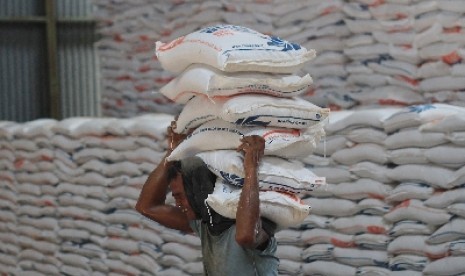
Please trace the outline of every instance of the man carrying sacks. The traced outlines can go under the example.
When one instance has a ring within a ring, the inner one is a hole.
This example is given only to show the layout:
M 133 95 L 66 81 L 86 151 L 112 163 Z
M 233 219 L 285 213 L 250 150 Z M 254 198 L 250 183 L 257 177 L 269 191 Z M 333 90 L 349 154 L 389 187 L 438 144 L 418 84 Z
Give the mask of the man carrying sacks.
M 315 51 L 244 27 L 227 25 L 220 25 L 205 28 L 167 43 L 156 42 L 156 53 L 164 69 L 181 74 L 159 91 L 177 103 L 185 104 L 184 109 L 168 129 L 169 146 L 166 156 L 148 178 L 141 192 L 136 208 L 143 215 L 165 226 L 189 233 L 194 232 L 200 237 L 205 275 L 278 275 L 279 260 L 275 256 L 277 245 L 274 235 L 276 231 L 302 222 L 309 213 L 311 207 L 302 203 L 298 195 L 308 193 L 325 183 L 325 178 L 316 176 L 297 159 L 310 155 L 324 133 L 322 123 L 329 114 L 329 109 L 319 107 L 297 97 L 307 90 L 313 80 L 308 74 L 303 77 L 291 75 L 316 56 Z M 177 206 L 166 204 L 166 194 L 170 188 Z

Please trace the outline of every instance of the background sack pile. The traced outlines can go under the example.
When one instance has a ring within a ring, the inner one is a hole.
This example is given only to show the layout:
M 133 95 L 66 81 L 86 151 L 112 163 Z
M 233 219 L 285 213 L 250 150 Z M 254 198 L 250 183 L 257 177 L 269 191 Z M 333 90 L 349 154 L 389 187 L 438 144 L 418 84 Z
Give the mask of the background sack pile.
M 219 23 L 233 24 L 251 28 L 265 34 L 272 34 L 317 51 L 318 56 L 301 70 L 309 74 L 314 78 L 314 86 L 306 93 L 306 99 L 322 107 L 330 107 L 334 110 L 367 108 L 374 106 L 404 106 L 432 102 L 439 102 L 462 106 L 465 98 L 462 90 L 465 83 L 464 56 L 464 22 L 465 6 L 462 0 L 423 1 L 415 0 L 394 1 L 366 0 L 349 1 L 335 0 L 326 1 L 310 0 L 293 1 L 292 5 L 278 1 L 164 1 L 160 3 L 144 0 L 125 1 L 93 0 L 97 8 L 96 13 L 99 19 L 99 33 L 103 35 L 98 44 L 103 82 L 102 98 L 104 114 L 119 117 L 127 117 L 146 112 L 167 112 L 173 114 L 179 111 L 181 107 L 160 94 L 160 89 L 176 75 L 162 69 L 153 53 L 155 40 L 167 42 L 201 28 Z
M 311 78 L 308 74 L 303 77 L 293 74 L 315 56 L 314 49 L 304 49 L 299 45 L 260 33 L 248 28 L 232 25 L 211 26 L 178 38 L 166 43 L 156 42 L 156 55 L 165 69 L 176 72 L 177 76 L 165 86 L 161 88 L 161 93 L 184 106 L 177 119 L 174 131 L 178 133 L 189 133 L 188 137 L 166 158 L 171 161 L 179 160 L 196 155 L 201 158 L 218 178 L 215 190 L 207 199 L 208 205 L 221 215 L 231 218 L 235 218 L 240 192 L 245 176 L 242 154 L 236 151 L 244 136 L 259 135 L 265 139 L 265 156 L 258 172 L 262 215 L 277 223 L 280 228 L 284 228 L 301 223 L 308 214 L 310 207 L 300 203 L 299 196 L 309 193 L 326 183 L 324 178 L 318 177 L 296 160 L 311 154 L 324 133 L 323 122 L 329 115 L 329 109 L 321 108 L 299 98 L 311 84 Z M 199 55 L 191 55 L 193 51 Z
M 301 224 L 277 233 L 280 275 L 359 275 L 365 273 L 380 275 L 453 275 L 464 274 L 465 246 L 464 220 L 465 146 L 465 110 L 454 106 L 435 104 L 396 109 L 331 112 L 326 131 L 328 136 L 304 162 L 315 174 L 326 177 L 328 184 L 303 198 L 303 202 L 312 206 L 312 212 Z M 165 131 L 173 117 L 168 115 L 145 116 L 132 119 L 72 118 L 61 121 L 41 120 L 20 124 L 9 122 L 0 122 L 0 271 L 17 275 L 33 272 L 37 275 L 87 274 L 106 275 L 111 273 L 149 275 L 194 275 L 202 272 L 200 242 L 197 237 L 166 229 L 141 217 L 133 208 L 145 179 L 162 157 L 166 146 Z
M 166 128 L 174 117 L 160 114 L 127 119 L 93 118 L 71 118 L 60 121 L 44 119 L 21 124 L 2 121 L 0 131 L 0 181 L 1 185 L 0 200 L 0 271 L 9 275 L 109 275 L 113 274 L 132 275 L 188 275 L 202 272 L 198 238 L 170 231 L 140 216 L 134 209 L 140 190 L 148 175 L 163 157 L 166 149 Z
M 285 235 L 288 244 L 279 248 L 280 256 L 291 259 L 282 264 L 289 264 L 289 272 L 298 270 L 305 275 L 362 275 L 366 273 L 372 275 L 451 275 L 465 273 L 463 262 L 465 258 L 463 186 L 465 182 L 464 133 L 465 109 L 443 104 L 412 106 L 402 109 L 385 109 L 332 112 L 326 130 L 328 135 L 324 149 L 323 145 L 304 161 L 318 174 L 326 176 L 328 184 L 326 189 L 319 190 L 303 201 L 312 206 L 312 213 L 301 229 L 290 230 L 279 233 L 282 242 Z
M 325 176 L 328 184 L 303 198 L 303 202 L 312 206 L 311 213 L 300 225 L 277 232 L 280 275 L 359 275 L 364 273 L 383 275 L 457 275 L 465 273 L 463 263 L 465 259 L 464 207 L 465 159 L 465 109 L 448 105 L 435 104 L 396 109 L 331 112 L 326 130 L 327 137 L 304 162 L 316 175 Z M 0 271 L 17 275 L 33 272 L 37 275 L 89 274 L 106 275 L 111 273 L 149 275 L 194 275 L 202 272 L 200 241 L 196 236 L 181 234 L 144 219 L 132 209 L 145 179 L 162 157 L 166 147 L 165 132 L 173 117 L 166 115 L 146 116 L 130 119 L 73 118 L 61 121 L 41 120 L 21 124 L 9 122 L 0 122 Z

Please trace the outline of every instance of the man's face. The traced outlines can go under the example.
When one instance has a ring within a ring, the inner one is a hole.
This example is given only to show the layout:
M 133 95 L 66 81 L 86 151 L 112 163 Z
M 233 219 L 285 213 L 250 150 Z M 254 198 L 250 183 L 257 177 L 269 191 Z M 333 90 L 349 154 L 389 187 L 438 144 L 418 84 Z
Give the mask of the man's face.
M 181 174 L 178 174 L 170 183 L 171 187 L 172 195 L 175 200 L 176 206 L 186 215 L 189 220 L 195 220 L 196 216 L 190 205 L 187 197 L 185 191 Z

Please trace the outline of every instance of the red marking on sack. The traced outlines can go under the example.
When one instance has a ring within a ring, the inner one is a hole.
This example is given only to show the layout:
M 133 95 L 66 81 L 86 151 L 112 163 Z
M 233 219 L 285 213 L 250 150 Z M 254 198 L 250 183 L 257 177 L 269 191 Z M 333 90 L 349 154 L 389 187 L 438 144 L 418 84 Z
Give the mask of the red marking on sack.
M 338 105 L 334 104 L 328 104 L 328 109 L 329 107 L 330 111 L 337 111 L 342 110 L 342 107 Z
M 177 46 L 183 42 L 185 38 L 185 36 L 182 36 L 168 43 L 166 43 L 160 46 L 157 50 L 162 52 L 165 51 L 169 50 Z
M 188 39 L 190 40 L 186 40 L 183 42 L 196 43 L 202 44 L 211 48 L 219 52 L 219 51 L 223 50 L 222 49 L 214 44 L 203 40 L 197 39 Z
M 453 26 L 455 27 L 447 28 L 443 28 L 443 33 L 460 33 L 461 31 L 461 27 L 459 26 Z
M 123 75 L 116 77 L 116 80 L 120 81 L 127 80 L 132 80 L 132 77 L 129 75 Z
M 341 247 L 345 248 L 354 247 L 356 246 L 354 242 L 352 241 L 345 241 L 339 240 L 335 238 L 330 238 L 330 241 L 334 246 Z
M 408 16 L 408 14 L 402 13 L 396 13 L 395 15 L 397 20 L 407 18 Z
M 376 0 L 374 1 L 370 4 L 368 5 L 371 7 L 375 7 L 385 3 L 385 1 L 383 0 Z
M 17 169 L 22 168 L 25 162 L 25 160 L 21 158 L 20 159 L 16 159 L 14 163 L 14 167 Z
M 145 72 L 150 71 L 151 67 L 150 69 L 150 65 L 143 65 L 139 67 L 138 71 L 142 73 Z
M 327 15 L 331 13 L 335 12 L 339 10 L 336 6 L 332 6 L 325 8 L 321 13 L 321 15 Z
M 42 161 L 53 161 L 53 157 L 46 155 L 41 155 L 40 158 Z
M 394 78 L 408 83 L 414 86 L 418 86 L 419 85 L 419 81 L 413 78 L 401 75 L 399 75 Z
M 434 260 L 440 259 L 446 257 L 450 256 L 450 252 L 439 253 L 435 254 L 429 252 L 425 252 L 425 254 L 429 259 Z
M 296 195 L 288 191 L 280 190 L 275 190 L 275 192 L 282 194 L 299 203 L 299 204 L 303 204 L 302 200 Z
M 299 137 L 301 133 L 300 134 L 300 130 L 296 129 L 285 129 L 281 130 L 274 130 L 267 132 L 261 136 L 265 139 L 269 136 L 271 135 L 280 134 L 288 134 L 297 137 Z
M 116 34 L 113 36 L 113 40 L 117 42 L 123 42 L 124 40 L 121 34 Z
M 309 87 L 309 88 L 304 94 L 304 96 L 313 96 L 315 95 L 315 91 L 313 87 Z
M 405 106 L 408 104 L 406 103 L 398 100 L 390 99 L 379 99 L 378 102 L 378 104 L 383 105 L 396 105 Z
M 44 200 L 43 203 L 45 206 L 51 206 L 51 207 L 55 206 L 55 205 L 52 201 L 48 200 Z
M 141 35 L 139 36 L 140 40 L 145 41 L 151 40 L 150 39 L 148 35 Z
M 411 202 L 410 199 L 408 199 L 395 206 L 391 209 L 391 212 L 398 209 L 403 208 L 409 207 Z
M 138 92 L 142 92 L 147 90 L 151 87 L 147 84 L 142 84 L 138 85 L 135 85 L 134 87 Z
M 212 33 L 215 36 L 219 37 L 226 36 L 230 36 L 234 35 L 234 32 L 230 30 L 224 29 L 223 30 L 219 30 Z
M 154 82 L 160 84 L 162 84 L 170 82 L 174 77 L 156 77 L 158 78 L 154 78 Z
M 121 99 L 117 99 L 116 101 L 116 105 L 119 107 L 123 107 L 124 105 L 124 101 Z
M 367 232 L 373 234 L 384 234 L 386 233 L 386 229 L 380 226 L 379 226 L 371 225 L 373 226 L 368 226 L 367 228 Z
M 456 52 L 458 51 L 454 51 L 446 55 L 442 56 L 442 61 L 447 64 L 452 65 L 460 62 L 462 59 L 458 53 Z
M 172 30 L 171 30 L 165 29 L 167 30 L 163 30 L 161 33 L 161 36 L 170 36 L 172 34 Z
M 371 198 L 383 200 L 384 199 L 384 195 L 373 193 L 367 193 L 368 197 Z

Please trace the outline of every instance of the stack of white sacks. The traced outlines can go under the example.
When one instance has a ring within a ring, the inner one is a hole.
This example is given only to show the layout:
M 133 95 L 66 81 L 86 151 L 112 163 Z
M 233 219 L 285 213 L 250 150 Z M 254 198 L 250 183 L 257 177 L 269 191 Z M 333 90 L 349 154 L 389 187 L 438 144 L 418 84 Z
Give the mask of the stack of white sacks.
M 260 1 L 247 0 L 209 1 L 166 1 L 159 3 L 147 0 L 120 2 L 105 0 L 94 0 L 99 18 L 99 31 L 103 37 L 98 43 L 103 79 L 103 110 L 106 115 L 125 117 L 146 112 L 177 112 L 182 107 L 172 103 L 159 93 L 159 89 L 173 78 L 174 74 L 165 70 L 153 59 L 151 42 L 156 40 L 169 41 L 203 27 L 219 23 L 242 25 L 266 34 L 273 34 L 311 49 L 316 49 L 319 54 L 313 61 L 302 68 L 302 72 L 311 73 L 315 86 L 302 97 L 319 106 L 330 107 L 334 110 L 373 106 L 401 106 L 431 102 L 440 102 L 463 106 L 464 68 L 463 61 L 465 56 L 463 32 L 465 12 L 463 0 L 433 1 L 407 0 L 333 0 L 329 1 L 307 0 L 297 0 L 291 5 L 278 0 Z
M 175 132 L 190 134 L 171 154 L 167 159 L 173 161 L 196 155 L 201 158 L 218 178 L 214 192 L 207 197 L 207 205 L 223 216 L 234 218 L 244 177 L 242 153 L 236 151 L 242 137 L 250 135 L 259 135 L 265 139 L 265 154 L 258 173 L 260 190 L 261 214 L 278 224 L 280 229 L 300 224 L 309 214 L 310 207 L 299 200 L 302 196 L 312 192 L 325 183 L 325 179 L 316 175 L 299 161 L 312 153 L 324 133 L 323 124 L 329 113 L 329 109 L 321 108 L 297 97 L 308 89 L 312 80 L 308 74 L 303 77 L 293 74 L 315 56 L 315 51 L 306 49 L 297 44 L 259 33 L 251 29 L 233 25 L 218 25 L 205 28 L 181 37 L 167 43 L 156 42 L 156 54 L 163 67 L 179 75 L 160 90 L 163 94 L 174 101 L 185 105 L 178 118 Z
M 85 275 L 91 272 L 96 275 L 106 275 L 114 273 L 141 275 L 153 273 L 163 275 L 165 268 L 159 259 L 163 254 L 161 247 L 164 241 L 159 234 L 164 230 L 148 221 L 143 221 L 141 217 L 134 209 L 140 190 L 148 175 L 162 158 L 165 147 L 165 130 L 172 118 L 168 115 L 146 116 L 122 120 L 107 118 L 70 118 L 59 122 L 52 128 L 55 134 L 52 139 L 55 149 L 56 174 L 61 181 L 56 187 L 56 197 L 59 204 L 57 215 L 59 228 L 58 233 L 62 240 L 55 255 L 63 263 L 59 268 L 60 273 L 76 275 Z
M 314 155 L 304 160 L 316 173 L 327 177 L 327 188 L 303 200 L 312 206 L 312 214 L 302 228 L 279 233 L 280 241 L 288 243 L 287 256 L 293 256 L 296 261 L 294 268 L 308 275 L 318 274 L 327 275 L 357 275 L 366 273 L 380 275 L 456 275 L 464 273 L 465 247 L 463 201 L 463 186 L 465 182 L 464 133 L 465 108 L 441 104 L 413 106 L 407 108 L 332 112 L 326 130 L 328 135 L 324 151 L 323 144 L 316 150 Z M 308 263 L 298 266 L 299 258 Z M 298 256 L 300 246 L 304 248 Z
M 37 275 L 107 275 L 111 274 L 152 275 L 189 275 L 202 273 L 200 242 L 197 237 L 168 230 L 153 222 L 143 219 L 134 209 L 140 190 L 148 175 L 163 157 L 166 149 L 166 130 L 174 116 L 160 114 L 136 117 L 131 119 L 95 118 L 76 117 L 59 121 L 43 119 L 25 123 L 1 122 L 0 129 L 1 144 L 0 159 L 1 168 L 0 225 L 0 272 L 12 275 L 32 274 Z
M 349 17 L 344 20 L 352 34 L 346 40 L 346 48 L 343 53 L 351 60 L 346 67 L 349 74 L 347 79 L 348 97 L 353 100 L 359 105 L 409 105 L 430 102 L 442 102 L 463 105 L 464 95 L 459 91 L 464 87 L 465 77 L 462 61 L 464 57 L 463 47 L 465 43 L 463 32 L 463 19 L 465 12 L 465 6 L 462 1 L 380 1 L 354 1 L 346 4 L 344 9 Z
M 61 238 L 58 232 L 58 222 L 56 218 L 57 214 L 58 204 L 55 192 L 55 187 L 59 180 L 55 174 L 54 151 L 51 141 L 53 134 L 50 127 L 57 122 L 52 119 L 42 119 L 36 121 L 18 125 L 13 134 L 13 140 L 15 159 L 15 165 L 14 170 L 17 182 L 17 228 L 15 233 L 17 237 L 17 243 L 20 248 L 17 265 L 24 273 L 36 271 L 49 271 L 53 273 L 59 272 L 57 268 L 61 265 L 61 261 L 56 258 L 54 254 L 58 251 Z
M 347 75 L 346 64 L 348 60 L 344 52 L 346 48 L 345 41 L 351 33 L 344 21 L 347 17 L 345 10 L 346 5 L 345 1 L 337 0 L 329 1 L 308 1 L 301 8 L 291 11 L 283 16 L 273 19 L 275 31 L 285 33 L 285 30 L 299 29 L 298 32 L 284 36 L 287 40 L 294 41 L 308 48 L 313 48 L 318 52 L 318 56 L 310 63 L 308 63 L 301 71 L 310 73 L 314 81 L 314 86 L 303 97 L 320 106 L 330 107 L 333 110 L 352 107 L 357 103 L 346 96 L 346 81 Z
M 302 160 L 315 175 L 326 177 L 328 184 L 303 198 L 303 204 L 312 206 L 312 211 L 300 225 L 279 231 L 277 235 L 280 275 L 358 275 L 362 274 L 397 275 L 464 275 L 465 247 L 464 219 L 465 147 L 465 109 L 451 105 L 433 104 L 405 108 L 331 112 L 326 129 L 327 138 L 318 144 L 313 154 Z M 169 230 L 141 217 L 133 208 L 144 181 L 163 156 L 166 146 L 165 130 L 174 117 L 163 114 L 125 119 L 75 118 L 61 121 L 41 120 L 24 123 L 0 122 L 0 271 L 15 275 L 33 274 L 42 275 L 85 274 L 194 275 L 203 273 L 199 237 Z
M 17 228 L 17 218 L 16 214 L 17 204 L 17 185 L 16 178 L 14 173 L 15 161 L 14 149 L 12 144 L 13 136 L 13 132 L 16 126 L 14 122 L 5 122 L 0 122 L 0 249 L 0 271 L 7 273 L 12 273 L 16 270 L 17 258 L 20 248 L 17 242 L 17 237 L 15 233 Z

